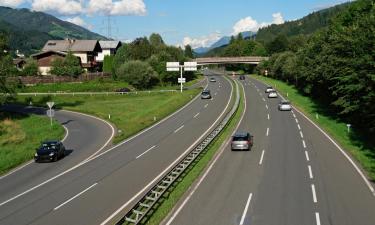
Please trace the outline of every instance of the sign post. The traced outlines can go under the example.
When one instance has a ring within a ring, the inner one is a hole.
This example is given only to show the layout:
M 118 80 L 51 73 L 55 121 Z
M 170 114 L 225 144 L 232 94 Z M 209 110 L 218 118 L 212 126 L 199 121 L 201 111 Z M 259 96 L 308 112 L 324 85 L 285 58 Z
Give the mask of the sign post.
M 197 62 L 184 62 L 184 65 L 180 65 L 180 63 L 178 62 L 167 62 L 166 67 L 168 72 L 169 71 L 180 71 L 180 78 L 178 78 L 178 82 L 180 85 L 180 90 L 182 94 L 183 88 L 183 83 L 186 83 L 186 78 L 183 77 L 183 70 L 186 71 L 197 71 Z
M 47 107 L 48 105 L 49 109 L 47 112 L 47 116 L 50 117 L 50 124 L 52 128 L 52 119 L 54 116 L 55 112 L 56 111 L 52 110 L 52 106 L 53 107 L 55 103 L 53 102 L 47 102 Z

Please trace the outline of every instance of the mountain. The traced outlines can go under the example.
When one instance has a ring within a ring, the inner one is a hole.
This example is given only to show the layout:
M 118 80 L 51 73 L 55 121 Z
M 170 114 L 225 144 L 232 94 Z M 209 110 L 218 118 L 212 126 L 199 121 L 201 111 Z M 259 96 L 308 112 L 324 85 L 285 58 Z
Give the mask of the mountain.
M 78 39 L 94 39 L 103 40 L 108 38 L 90 31 L 77 25 L 59 19 L 51 15 L 41 12 L 35 12 L 28 9 L 14 9 L 7 7 L 0 7 L 0 32 L 4 32 L 8 33 L 11 51 L 17 49 L 24 53 L 29 54 L 41 49 L 47 40 L 52 39 L 63 39 L 67 38 Z
M 229 44 L 231 39 L 231 37 L 229 36 L 224 36 L 216 42 L 214 43 L 209 47 L 202 47 L 194 49 L 194 52 L 198 55 L 202 55 L 208 52 L 213 49 L 225 46 Z M 256 34 L 248 30 L 248 32 L 243 32 L 241 33 L 244 39 L 247 39 L 252 37 Z
M 269 26 L 259 29 L 256 36 L 256 40 L 261 42 L 266 43 L 270 42 L 280 35 L 285 35 L 286 37 L 290 37 L 298 35 L 309 35 L 313 33 L 318 30 L 328 26 L 332 18 L 336 17 L 340 13 L 347 9 L 351 3 L 350 2 L 342 4 L 333 7 L 314 12 L 300 19 L 293 21 L 289 21 L 279 25 L 273 24 Z

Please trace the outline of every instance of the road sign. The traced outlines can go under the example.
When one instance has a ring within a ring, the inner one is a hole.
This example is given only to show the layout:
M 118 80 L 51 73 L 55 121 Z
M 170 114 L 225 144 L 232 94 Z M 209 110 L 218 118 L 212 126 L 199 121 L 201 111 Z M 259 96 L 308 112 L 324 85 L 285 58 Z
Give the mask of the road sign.
M 47 106 L 51 109 L 54 105 L 56 103 L 52 102 L 47 102 Z
M 197 62 L 184 62 L 184 70 L 187 71 L 197 71 Z
M 180 70 L 180 66 L 179 62 L 167 62 L 166 68 L 167 66 L 167 71 L 178 71 Z
M 54 117 L 55 113 L 55 110 L 51 109 L 47 110 L 47 116 L 51 118 Z
M 178 83 L 186 83 L 186 78 L 178 78 Z

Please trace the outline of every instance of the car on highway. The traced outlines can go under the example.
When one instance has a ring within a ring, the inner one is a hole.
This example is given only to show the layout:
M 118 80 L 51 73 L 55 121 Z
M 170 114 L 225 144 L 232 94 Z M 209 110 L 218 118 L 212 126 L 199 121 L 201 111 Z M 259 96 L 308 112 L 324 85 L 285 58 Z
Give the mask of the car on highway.
M 277 98 L 278 96 L 276 91 L 271 91 L 273 92 L 269 92 L 268 97 L 269 98 Z
M 265 91 L 265 93 L 269 93 L 273 91 L 276 91 L 270 86 L 268 86 Z
M 231 150 L 245 150 L 249 151 L 253 145 L 253 136 L 248 132 L 237 132 L 232 136 L 231 145 Z
M 34 156 L 34 160 L 35 162 L 46 161 L 56 161 L 60 158 L 64 157 L 66 153 L 66 151 L 65 147 L 62 142 L 54 140 L 50 140 L 52 141 L 45 141 L 41 143 L 40 147 L 36 149 L 36 152 Z
M 241 80 L 245 80 L 245 76 L 244 75 L 240 75 L 239 79 Z
M 212 95 L 211 97 L 211 93 L 210 90 L 203 90 L 201 94 L 201 99 L 211 99 Z
M 211 77 L 210 80 L 210 82 L 216 82 L 216 79 L 213 77 Z
M 132 91 L 128 88 L 124 87 L 125 88 L 120 88 L 115 90 L 115 92 L 123 93 Z
M 292 109 L 292 107 L 289 101 L 283 100 L 278 104 L 278 110 L 281 111 L 291 111 Z

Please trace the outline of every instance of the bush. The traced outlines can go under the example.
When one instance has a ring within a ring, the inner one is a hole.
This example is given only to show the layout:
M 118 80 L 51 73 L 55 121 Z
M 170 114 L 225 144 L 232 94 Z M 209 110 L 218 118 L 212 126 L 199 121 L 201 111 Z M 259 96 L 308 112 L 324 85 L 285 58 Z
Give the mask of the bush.
M 37 60 L 35 60 L 31 58 L 26 61 L 26 64 L 24 68 L 21 72 L 21 75 L 26 76 L 34 76 L 39 75 L 38 65 L 36 61 Z
M 70 52 L 69 52 L 64 59 L 57 58 L 52 62 L 52 66 L 51 73 L 58 76 L 69 76 L 78 77 L 83 71 L 81 67 L 79 59 Z
M 103 72 L 107 73 L 111 73 L 113 72 L 114 60 L 114 56 L 112 56 L 108 55 L 104 57 L 103 66 Z
M 117 69 L 116 73 L 119 79 L 129 83 L 130 84 L 139 89 L 145 89 L 150 88 L 155 85 L 158 81 L 156 74 L 156 73 L 153 69 L 148 63 L 140 61 L 129 61 L 120 66 L 121 67 Z

